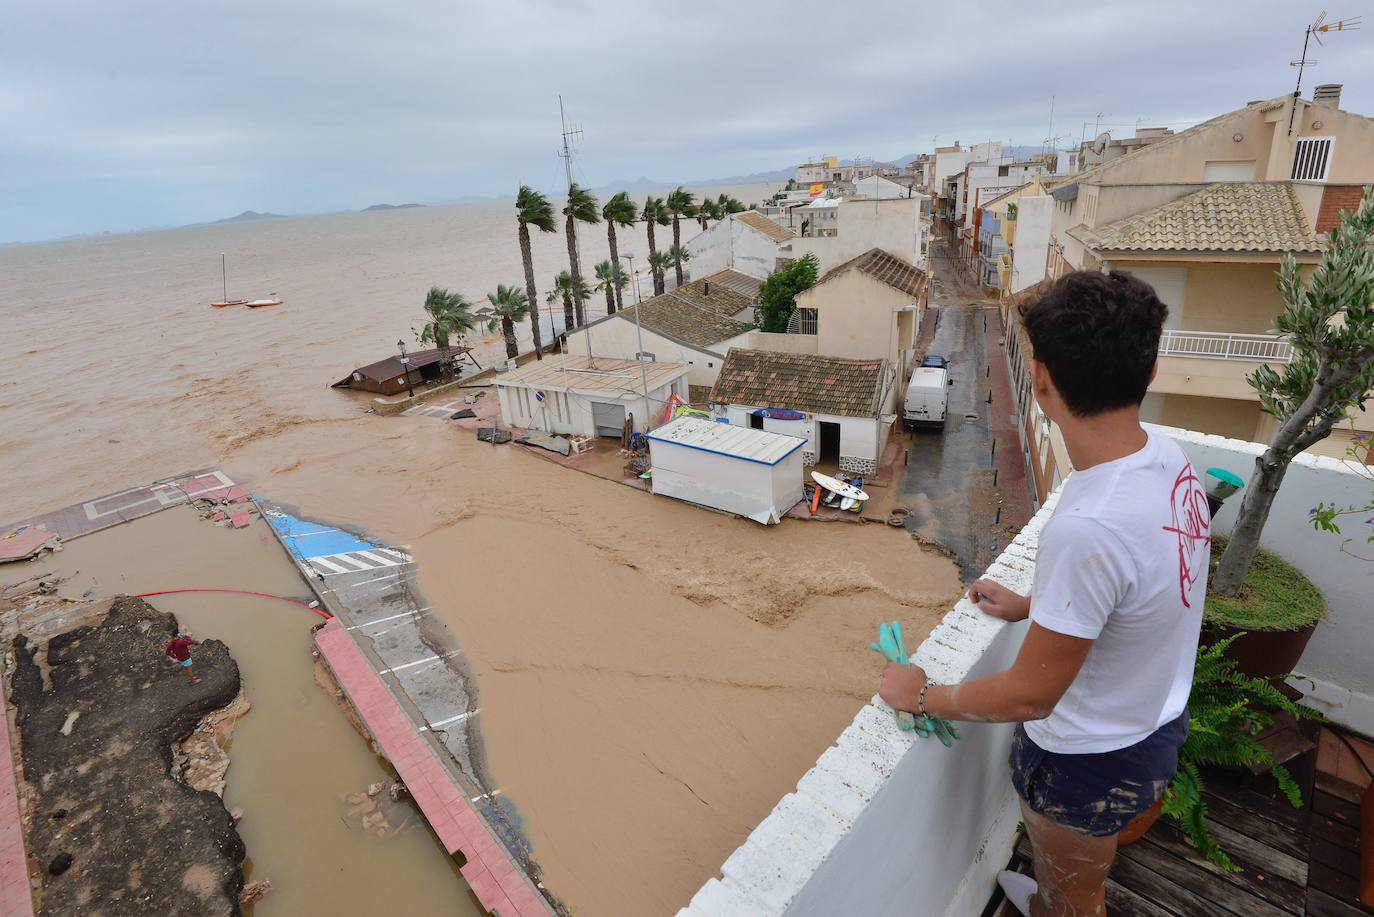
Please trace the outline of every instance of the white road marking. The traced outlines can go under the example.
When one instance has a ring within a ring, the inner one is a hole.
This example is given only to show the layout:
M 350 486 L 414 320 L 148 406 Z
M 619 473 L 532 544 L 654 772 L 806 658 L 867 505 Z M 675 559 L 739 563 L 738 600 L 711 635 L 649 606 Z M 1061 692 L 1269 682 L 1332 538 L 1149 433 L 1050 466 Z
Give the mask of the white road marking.
M 475 709 L 437 722 L 431 723 L 421 727 L 419 731 L 424 731 L 432 729 L 438 729 L 464 720 L 477 714 L 479 710 Z
M 351 572 L 345 567 L 337 564 L 325 558 L 312 558 L 307 562 L 312 565 L 317 565 L 324 568 L 323 572 Z
M 417 666 L 435 662 L 456 654 L 455 652 L 451 652 L 440 655 L 434 655 L 379 671 L 378 674 L 383 675 L 392 673 Z
M 388 579 L 404 576 L 403 572 L 395 572 L 371 579 L 347 584 L 346 588 L 351 588 Z M 334 576 L 343 574 L 323 574 L 326 576 Z M 352 571 L 344 571 L 347 573 Z
M 424 608 L 415 610 L 389 616 L 379 619 L 347 627 L 346 630 L 354 630 L 402 618 L 408 617 L 413 615 L 417 617 L 422 615 L 430 610 L 428 606 Z
M 393 558 L 383 557 L 369 551 L 355 552 L 356 556 L 369 559 L 383 565 L 394 565 L 397 561 Z

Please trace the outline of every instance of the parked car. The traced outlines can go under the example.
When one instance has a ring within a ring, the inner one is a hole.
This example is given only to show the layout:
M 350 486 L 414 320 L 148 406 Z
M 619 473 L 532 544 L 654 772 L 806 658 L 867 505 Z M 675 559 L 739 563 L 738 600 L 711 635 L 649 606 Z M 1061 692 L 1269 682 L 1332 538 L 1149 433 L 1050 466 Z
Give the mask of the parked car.
M 945 357 L 934 355 L 928 355 L 921 358 L 920 367 L 943 369 L 948 367 L 948 362 Z
M 920 425 L 944 426 L 947 406 L 947 387 L 953 383 L 944 367 L 919 367 L 914 370 L 905 396 L 903 417 L 909 427 Z

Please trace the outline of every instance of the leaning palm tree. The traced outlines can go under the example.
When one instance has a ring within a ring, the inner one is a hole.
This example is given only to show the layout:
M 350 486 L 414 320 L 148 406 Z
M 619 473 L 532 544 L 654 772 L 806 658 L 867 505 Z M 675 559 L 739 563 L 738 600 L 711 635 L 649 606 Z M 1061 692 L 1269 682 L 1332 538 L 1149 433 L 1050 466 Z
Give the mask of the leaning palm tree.
M 747 209 L 755 209 L 752 207 L 748 208 L 740 201 L 727 194 L 723 193 L 718 196 L 716 203 L 717 207 L 727 216 L 731 214 L 743 212 Z
M 529 303 L 537 303 L 537 292 L 534 277 L 529 226 L 533 225 L 543 232 L 552 233 L 556 231 L 553 208 L 546 196 L 522 184 L 518 191 L 516 203 L 520 247 L 524 271 L 526 293 Z M 534 351 L 537 359 L 542 359 L 542 343 L 537 310 L 531 310 L 531 327 Z
M 573 297 L 575 305 L 577 325 L 584 324 L 584 288 L 578 257 L 576 234 L 576 222 L 594 224 L 600 221 L 596 197 L 586 190 L 574 183 L 569 186 L 568 198 L 563 211 L 566 218 L 565 231 L 569 255 Z
M 501 327 L 505 341 L 507 358 L 514 359 L 518 354 L 515 332 L 515 325 L 526 318 L 531 311 L 529 301 L 525 293 L 517 287 L 498 284 L 497 292 L 487 294 L 492 313 L 488 323 L 489 331 Z
M 571 274 L 567 271 L 562 271 L 557 274 L 547 295 L 546 303 L 552 304 L 561 299 L 564 309 L 565 324 L 563 334 L 567 333 L 574 329 L 575 315 L 572 291 L 573 287 Z
M 629 284 L 629 278 L 619 264 L 606 259 L 595 266 L 595 274 L 598 281 L 594 289 L 603 291 L 606 297 L 608 315 L 614 314 L 617 310 L 617 300 L 621 299 L 622 290 Z
M 680 225 L 680 216 L 692 217 L 696 214 L 695 196 L 680 185 L 666 197 L 666 208 L 671 217 L 673 232 L 673 248 L 681 252 Z M 684 277 L 680 258 L 675 258 L 674 263 L 677 285 L 682 286 L 684 282 Z
M 437 287 L 430 287 L 423 308 L 430 319 L 416 336 L 420 344 L 435 344 L 439 352 L 442 375 L 446 377 L 451 374 L 450 337 L 472 330 L 477 324 L 471 305 L 461 294 Z
M 679 265 L 690 260 L 691 256 L 690 251 L 682 248 L 676 245 L 670 247 L 667 253 L 674 263 Z
M 611 262 L 619 268 L 620 262 L 615 226 L 632 227 L 637 217 L 635 205 L 627 193 L 622 191 L 612 196 L 602 208 L 601 215 L 607 226 L 609 249 Z M 617 308 L 623 308 L 621 290 L 618 286 L 615 292 L 615 304 Z
M 654 226 L 668 226 L 671 222 L 663 198 L 647 197 L 640 216 L 646 223 L 649 254 L 648 262 L 651 268 L 655 295 L 663 294 L 664 290 L 664 273 L 655 265 L 657 251 Z
M 660 295 L 665 292 L 666 280 L 666 271 L 674 265 L 673 255 L 668 251 L 656 251 L 651 253 L 648 260 L 654 279 L 655 295 Z

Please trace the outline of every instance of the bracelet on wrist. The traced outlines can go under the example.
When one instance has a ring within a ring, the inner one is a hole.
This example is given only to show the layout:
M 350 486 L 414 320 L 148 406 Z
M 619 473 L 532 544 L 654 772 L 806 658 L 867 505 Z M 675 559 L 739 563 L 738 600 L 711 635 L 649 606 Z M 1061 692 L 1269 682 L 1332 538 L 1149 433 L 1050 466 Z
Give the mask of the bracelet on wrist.
M 935 682 L 927 679 L 920 692 L 918 698 L 918 710 L 920 715 L 928 718 L 929 716 L 925 708 L 925 701 L 928 690 Z

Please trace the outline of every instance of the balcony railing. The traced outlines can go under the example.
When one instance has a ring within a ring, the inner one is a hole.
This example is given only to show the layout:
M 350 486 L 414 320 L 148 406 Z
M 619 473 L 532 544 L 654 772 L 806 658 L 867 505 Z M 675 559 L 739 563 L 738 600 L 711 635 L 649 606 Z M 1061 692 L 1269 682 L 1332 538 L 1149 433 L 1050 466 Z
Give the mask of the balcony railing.
M 1271 335 L 1220 333 L 1165 330 L 1160 341 L 1159 354 L 1165 356 L 1176 356 L 1272 363 L 1289 363 L 1292 359 L 1292 345 L 1285 337 Z

